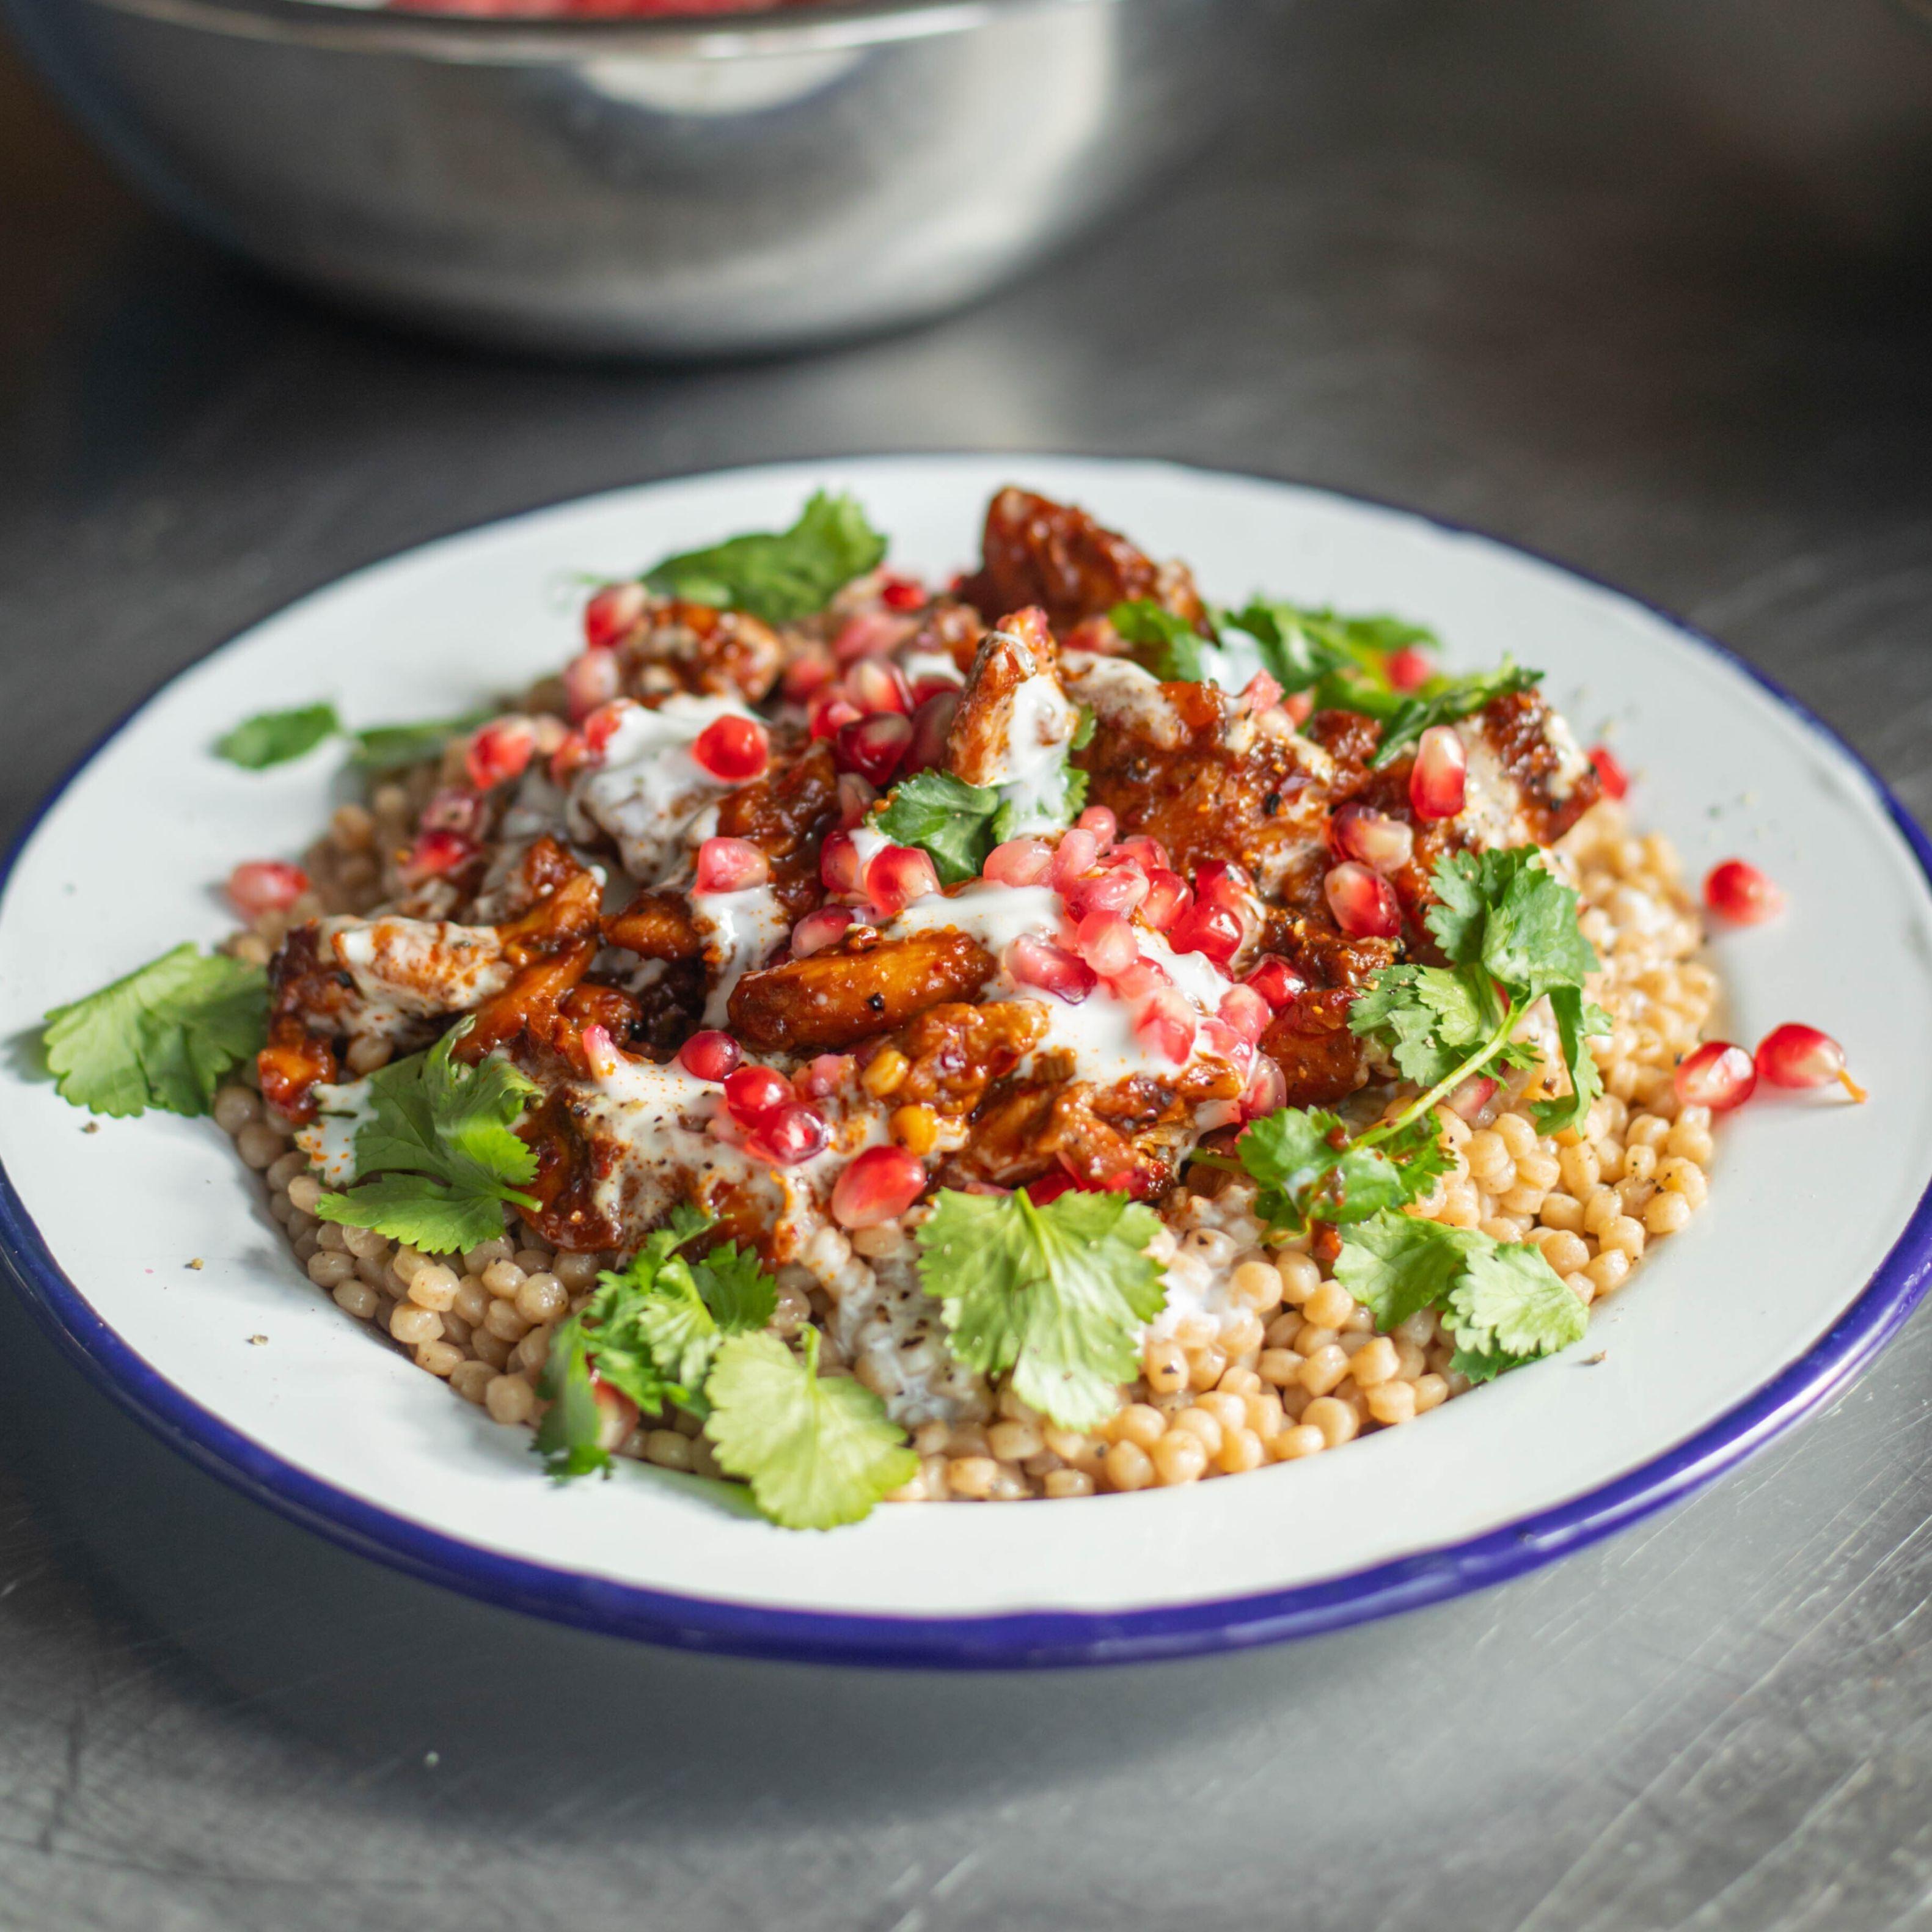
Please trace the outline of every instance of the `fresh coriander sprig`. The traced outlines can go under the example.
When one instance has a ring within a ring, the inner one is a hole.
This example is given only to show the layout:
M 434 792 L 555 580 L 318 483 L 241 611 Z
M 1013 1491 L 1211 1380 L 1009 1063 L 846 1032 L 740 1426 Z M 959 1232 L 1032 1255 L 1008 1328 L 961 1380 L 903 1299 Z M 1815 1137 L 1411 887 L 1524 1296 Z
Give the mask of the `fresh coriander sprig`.
M 141 1114 L 148 1106 L 192 1117 L 208 1112 L 224 1074 L 260 1052 L 266 1040 L 268 1001 L 266 975 L 261 968 L 218 953 L 205 956 L 185 942 L 113 983 L 46 1014 L 42 1048 L 62 1097 L 94 1113 L 118 1118 Z
M 1431 876 L 1436 899 L 1425 920 L 1449 965 L 1393 964 L 1374 974 L 1349 1010 L 1352 1030 L 1388 1051 L 1400 1072 L 1422 1090 L 1390 1119 L 1352 1137 L 1333 1113 L 1287 1108 L 1250 1125 L 1236 1145 L 1239 1167 L 1261 1186 L 1258 1210 L 1274 1225 L 1298 1233 L 1316 1220 L 1344 1226 L 1421 1198 L 1445 1167 L 1431 1116 L 1436 1106 L 1459 1087 L 1494 1066 L 1532 1064 L 1535 1052 L 1512 1036 L 1538 999 L 1550 1000 L 1571 1091 L 1534 1105 L 1532 1113 L 1541 1132 L 1556 1133 L 1580 1123 L 1602 1086 L 1588 1038 L 1610 1031 L 1610 1017 L 1586 998 L 1582 982 L 1598 962 L 1579 928 L 1577 895 L 1544 868 L 1537 848 L 1444 855 Z M 1197 1155 L 1206 1165 L 1235 1166 L 1218 1155 Z
M 610 1457 L 598 1442 L 602 1420 L 591 1391 L 593 1372 L 648 1412 L 675 1406 L 701 1419 L 710 1412 L 704 1388 L 718 1348 L 726 1336 L 764 1328 L 776 1309 L 776 1284 L 753 1255 L 728 1242 L 694 1259 L 681 1251 L 714 1225 L 706 1215 L 682 1204 L 674 1209 L 668 1226 L 650 1234 L 625 1269 L 601 1274 L 597 1289 L 555 1332 L 538 1388 L 551 1406 L 538 1432 L 537 1446 L 560 1478 L 576 1477 L 608 1466 Z
M 333 704 L 323 701 L 284 710 L 260 713 L 244 721 L 216 741 L 212 748 L 217 756 L 246 770 L 260 771 L 299 758 L 333 738 L 347 740 L 352 764 L 370 774 L 379 774 L 435 757 L 451 738 L 474 730 L 495 714 L 490 710 L 476 710 L 450 718 L 351 729 L 343 724 Z
M 430 1253 L 453 1253 L 501 1235 L 505 1205 L 533 1210 L 537 1203 L 520 1190 L 537 1172 L 536 1152 L 512 1130 L 538 1090 L 536 1083 L 502 1059 L 490 1058 L 474 1067 L 452 1059 L 452 1048 L 472 1023 L 466 1020 L 429 1049 L 380 1069 L 367 1078 L 367 1114 L 353 1135 L 352 1150 L 358 1177 L 374 1176 L 346 1192 L 324 1194 L 313 1210 L 319 1219 L 374 1230 Z
M 940 1300 L 952 1354 L 964 1365 L 988 1376 L 1011 1370 L 1012 1388 L 1023 1400 L 1064 1428 L 1090 1428 L 1117 1406 L 1118 1387 L 1137 1373 L 1136 1329 L 1159 1312 L 1164 1300 L 1159 1267 L 1145 1251 L 1160 1228 L 1153 1210 L 1116 1192 L 1070 1192 L 1041 1205 L 1024 1193 L 982 1196 L 946 1190 L 935 1196 L 933 1213 L 919 1229 L 919 1268 L 925 1292 Z
M 1450 1366 L 1473 1382 L 1482 1381 L 1581 1339 L 1588 1322 L 1585 1306 L 1532 1245 L 1499 1243 L 1478 1230 L 1453 1227 L 1397 1212 L 1382 1211 L 1348 1232 L 1334 1266 L 1335 1276 L 1373 1316 L 1378 1329 L 1387 1333 L 1426 1307 L 1437 1308 L 1457 1345 Z
M 1016 796 L 1020 788 L 973 786 L 946 772 L 928 768 L 898 782 L 874 819 L 878 830 L 899 844 L 921 848 L 932 856 L 942 885 L 977 877 L 993 848 L 1024 830 L 1046 830 L 1071 824 L 1085 803 L 1087 773 L 1064 761 L 1059 770 L 1057 796 L 1046 787 L 1036 787 L 1024 800 Z
M 720 608 L 742 610 L 772 623 L 792 622 L 820 613 L 844 584 L 876 568 L 886 554 L 886 539 L 871 526 L 861 506 L 851 496 L 819 491 L 809 500 L 796 522 L 784 532 L 750 533 L 663 560 L 643 575 L 643 583 L 656 593 Z

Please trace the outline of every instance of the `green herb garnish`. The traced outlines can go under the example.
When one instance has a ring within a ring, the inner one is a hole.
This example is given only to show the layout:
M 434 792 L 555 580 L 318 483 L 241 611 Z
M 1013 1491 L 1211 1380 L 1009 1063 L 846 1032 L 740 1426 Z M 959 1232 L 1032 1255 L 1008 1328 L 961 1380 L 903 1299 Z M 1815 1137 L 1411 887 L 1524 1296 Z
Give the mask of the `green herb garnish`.
M 1446 1166 L 1432 1118 L 1436 1105 L 1465 1082 L 1492 1068 L 1534 1064 L 1534 1049 L 1510 1038 L 1528 1006 L 1546 995 L 1551 1003 L 1571 1092 L 1532 1108 L 1539 1130 L 1553 1134 L 1580 1123 L 1602 1086 L 1586 1038 L 1610 1032 L 1610 1018 L 1584 996 L 1582 980 L 1598 963 L 1579 928 L 1577 895 L 1544 868 L 1538 848 L 1445 855 L 1431 875 L 1436 898 L 1426 922 L 1450 964 L 1442 968 L 1397 964 L 1373 974 L 1349 1011 L 1352 1030 L 1388 1051 L 1402 1074 L 1424 1090 L 1393 1119 L 1352 1137 L 1333 1113 L 1286 1108 L 1251 1124 L 1235 1144 L 1240 1166 L 1262 1188 L 1257 1209 L 1275 1226 L 1298 1233 L 1316 1220 L 1345 1226 L 1423 1198 Z M 1233 1166 L 1216 1155 L 1196 1155 L 1206 1165 Z
M 642 581 L 656 593 L 719 608 L 741 610 L 775 624 L 798 621 L 823 610 L 836 593 L 848 583 L 876 568 L 886 554 L 886 539 L 872 527 L 856 499 L 819 491 L 809 500 L 796 523 L 785 532 L 744 534 L 718 544 L 668 557 L 644 574 Z
M 262 969 L 220 954 L 201 955 L 192 944 L 184 943 L 115 982 L 46 1015 L 41 1044 L 60 1095 L 70 1103 L 112 1118 L 139 1115 L 150 1106 L 190 1117 L 206 1113 L 228 1070 L 258 1053 L 266 1040 L 267 980 Z
M 1135 647 L 1138 660 L 1157 677 L 1166 681 L 1202 682 L 1206 674 L 1201 649 L 1216 640 L 1202 637 L 1192 624 L 1151 599 L 1143 598 L 1116 604 L 1108 613 L 1108 622 L 1123 640 Z
M 479 710 L 444 719 L 380 725 L 351 730 L 344 725 L 332 704 L 318 703 L 291 710 L 260 714 L 243 722 L 215 742 L 215 754 L 247 770 L 261 770 L 298 758 L 332 737 L 344 736 L 350 742 L 351 763 L 365 771 L 376 774 L 418 763 L 438 754 L 451 738 L 476 729 L 496 714 L 491 710 Z
M 1042 788 L 1025 797 L 1017 796 L 1018 787 L 975 787 L 938 769 L 928 769 L 898 783 L 874 820 L 878 830 L 899 844 L 920 847 L 932 856 L 942 885 L 977 877 L 993 848 L 1012 837 L 1065 827 L 1080 813 L 1087 795 L 1088 774 L 1063 761 L 1054 788 Z
M 1532 1245 L 1499 1243 L 1478 1230 L 1454 1228 L 1394 1212 L 1384 1212 L 1349 1232 L 1335 1265 L 1335 1278 L 1372 1312 L 1378 1328 L 1387 1332 L 1425 1307 L 1436 1307 L 1457 1344 L 1451 1368 L 1478 1382 L 1580 1340 L 1588 1326 L 1586 1307 Z
M 820 1378 L 817 1372 L 820 1340 L 816 1328 L 806 1328 L 802 1358 L 770 1333 L 741 1333 L 721 1343 L 706 1388 L 712 1411 L 704 1426 L 721 1467 L 749 1482 L 754 1502 L 767 1518 L 789 1529 L 828 1529 L 862 1519 L 881 1498 L 910 1480 L 918 1471 L 918 1460 L 878 1396 L 850 1377 Z
M 926 1293 L 940 1300 L 952 1354 L 964 1365 L 988 1376 L 1011 1370 L 1012 1388 L 1031 1406 L 1065 1428 L 1090 1428 L 1117 1407 L 1118 1388 L 1137 1374 L 1136 1330 L 1164 1306 L 1160 1268 L 1145 1252 L 1160 1226 L 1153 1210 L 1117 1192 L 1070 1192 L 1042 1206 L 1022 1192 L 1000 1197 L 941 1190 L 919 1234 L 919 1268 Z
M 352 764 L 376 775 L 415 764 L 440 754 L 451 738 L 472 731 L 496 715 L 494 710 L 479 710 L 447 718 L 370 727 L 350 733 Z
M 505 1060 L 492 1057 L 473 1066 L 452 1060 L 452 1048 L 472 1023 L 465 1021 L 428 1050 L 378 1070 L 365 1082 L 370 1112 L 353 1136 L 353 1153 L 358 1176 L 375 1176 L 347 1192 L 324 1194 L 314 1210 L 319 1219 L 374 1230 L 430 1253 L 454 1253 L 502 1235 L 504 1205 L 533 1209 L 536 1202 L 518 1190 L 536 1173 L 537 1154 L 512 1130 L 538 1090 L 536 1084 Z
M 338 734 L 343 728 L 334 706 L 325 701 L 295 708 L 258 714 L 242 722 L 216 741 L 213 748 L 218 756 L 247 770 L 261 770 L 300 758 Z
M 728 1242 L 694 1259 L 680 1252 L 714 1224 L 688 1204 L 679 1206 L 667 1227 L 651 1234 L 624 1269 L 600 1274 L 598 1286 L 582 1308 L 560 1326 L 554 1336 L 539 1388 L 552 1406 L 539 1430 L 537 1445 L 559 1477 L 578 1476 L 606 1466 L 610 1458 L 597 1442 L 602 1420 L 590 1392 L 592 1371 L 649 1413 L 675 1406 L 700 1418 L 710 1413 L 704 1387 L 719 1345 L 728 1335 L 764 1328 L 776 1309 L 776 1284 L 752 1254 Z

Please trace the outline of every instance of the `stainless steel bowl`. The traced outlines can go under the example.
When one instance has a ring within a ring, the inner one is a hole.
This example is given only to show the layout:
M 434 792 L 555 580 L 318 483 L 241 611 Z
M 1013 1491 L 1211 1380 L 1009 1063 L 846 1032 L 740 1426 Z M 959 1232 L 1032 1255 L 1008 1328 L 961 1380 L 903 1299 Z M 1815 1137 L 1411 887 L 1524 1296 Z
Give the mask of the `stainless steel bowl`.
M 1261 0 L 897 0 L 691 22 L 442 18 L 299 0 L 6 0 L 18 34 L 78 115 L 140 184 L 199 229 L 284 274 L 349 302 L 475 340 L 561 352 L 692 356 L 791 347 L 931 316 L 968 300 L 1036 259 L 1189 145 L 1238 91 Z

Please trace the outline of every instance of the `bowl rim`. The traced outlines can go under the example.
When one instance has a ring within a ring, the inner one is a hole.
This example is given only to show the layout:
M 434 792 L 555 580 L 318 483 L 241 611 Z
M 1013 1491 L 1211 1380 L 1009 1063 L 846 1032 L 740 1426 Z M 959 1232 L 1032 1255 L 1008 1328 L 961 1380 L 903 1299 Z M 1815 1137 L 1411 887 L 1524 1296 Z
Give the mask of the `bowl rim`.
M 1568 1556 L 1696 1492 L 1845 1389 L 1892 1340 L 1932 1286 L 1932 1188 L 1927 1189 L 1863 1288 L 1809 1347 L 1718 1418 L 1621 1475 L 1491 1530 L 1318 1580 L 1236 1596 L 1120 1612 L 1021 1610 L 938 1616 L 799 1609 L 734 1602 L 590 1575 L 487 1548 L 355 1496 L 256 1442 L 172 1384 L 98 1314 L 55 1258 L 11 1178 L 0 1168 L 0 1280 L 10 1276 L 32 1318 L 98 1390 L 202 1471 L 342 1549 L 496 1607 L 613 1637 L 701 1653 L 872 1668 L 1000 1671 L 1138 1664 L 1220 1653 L 1322 1634 L 1492 1587 Z M 1357 490 L 1170 460 L 1163 466 L 1180 473 L 1252 478 L 1377 510 L 1546 566 L 1642 613 L 1760 688 L 1864 778 L 1925 880 L 1932 884 L 1932 840 L 1880 775 L 1836 730 L 1770 675 L 1682 616 L 1583 568 L 1457 519 Z M 160 692 L 147 692 L 56 783 L 20 828 L 0 862 L 3 887 L 44 820 L 79 777 Z M 226 638 L 176 673 L 162 689 L 235 640 Z M 988 453 L 925 450 L 891 453 L 914 458 Z M 536 503 L 492 522 L 507 522 L 554 506 Z M 766 466 L 683 475 L 726 477 Z
M 958 36 L 985 27 L 1004 16 L 1123 5 L 1126 0 L 836 0 L 766 11 L 693 17 L 573 18 L 447 14 L 392 9 L 374 0 L 91 0 L 104 10 L 238 38 L 345 52 L 412 55 L 459 64 L 560 63 L 619 56 L 681 63 L 820 56 Z M 1167 4 L 1202 4 L 1202 0 L 1167 0 Z

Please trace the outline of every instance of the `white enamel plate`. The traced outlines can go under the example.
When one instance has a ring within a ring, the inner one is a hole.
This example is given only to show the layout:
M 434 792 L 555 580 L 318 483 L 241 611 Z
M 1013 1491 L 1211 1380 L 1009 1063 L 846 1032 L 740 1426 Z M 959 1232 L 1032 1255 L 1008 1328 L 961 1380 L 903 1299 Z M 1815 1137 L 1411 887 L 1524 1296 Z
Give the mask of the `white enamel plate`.
M 329 756 L 252 776 L 208 756 L 212 739 L 256 710 L 329 697 L 355 724 L 450 714 L 557 664 L 574 648 L 574 574 L 626 574 L 663 554 L 789 520 L 814 487 L 854 490 L 892 537 L 896 561 L 941 579 L 973 559 L 987 497 L 1010 480 L 1080 502 L 1157 555 L 1185 556 L 1218 601 L 1264 589 L 1300 602 L 1402 613 L 1436 627 L 1459 668 L 1513 656 L 1548 673 L 1546 690 L 1587 742 L 1612 730 L 1642 824 L 1672 836 L 1694 875 L 1732 853 L 1760 862 L 1790 896 L 1780 921 L 1718 940 L 1731 1036 L 1748 1043 L 1790 1018 L 1836 1034 L 1874 1094 L 1863 1108 L 1811 1096 L 1758 1100 L 1722 1125 L 1710 1205 L 1595 1317 L 1580 1346 L 1343 1451 L 1185 1490 L 1017 1507 L 895 1506 L 829 1535 L 777 1530 L 712 1486 L 640 1465 L 561 1490 L 544 1480 L 525 1434 L 497 1427 L 334 1307 L 288 1255 L 260 1192 L 213 1124 L 154 1114 L 83 1132 L 84 1117 L 16 1070 L 0 1108 L 0 1241 L 31 1304 L 94 1376 L 178 1448 L 266 1502 L 369 1554 L 484 1598 L 598 1629 L 695 1647 L 870 1663 L 1010 1666 L 1170 1655 L 1298 1635 L 1484 1585 L 1580 1545 L 1704 1481 L 1793 1420 L 1868 1360 L 1917 1299 L 1932 1241 L 1932 923 L 1927 844 L 1869 772 L 1822 728 L 1716 646 L 1624 597 L 1492 542 L 1322 492 L 1166 466 L 1013 456 L 910 458 L 766 468 L 614 493 L 428 546 L 310 597 L 184 673 L 119 730 L 51 801 L 14 858 L 0 902 L 0 1017 L 10 1034 L 185 938 L 214 941 L 226 925 L 213 887 L 238 859 L 298 852 L 332 804 Z

